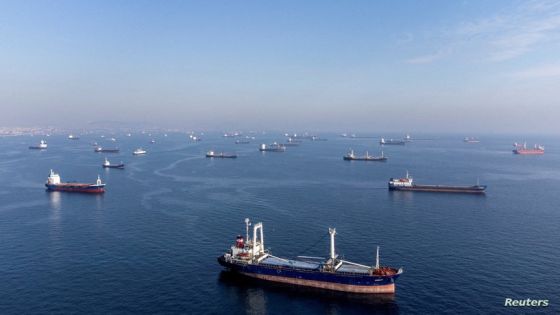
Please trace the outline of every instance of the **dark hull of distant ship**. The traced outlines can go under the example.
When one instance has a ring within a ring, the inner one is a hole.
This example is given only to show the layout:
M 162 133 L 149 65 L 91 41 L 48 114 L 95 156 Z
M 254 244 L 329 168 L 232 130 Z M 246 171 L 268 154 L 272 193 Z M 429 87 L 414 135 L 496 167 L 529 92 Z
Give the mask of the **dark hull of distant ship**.
M 406 142 L 404 141 L 398 141 L 392 140 L 394 141 L 388 140 L 390 141 L 380 142 L 381 145 L 405 145 Z
M 259 151 L 264 152 L 282 152 L 286 151 L 285 147 L 281 147 L 283 148 L 268 148 L 264 149 L 260 148 Z
M 353 157 L 345 156 L 344 155 L 343 160 L 352 161 L 380 161 L 382 162 L 387 160 L 387 157 Z
M 206 157 L 209 158 L 237 158 L 237 155 L 229 154 L 206 154 Z
M 487 186 L 485 185 L 461 186 L 437 185 L 415 185 L 407 187 L 394 186 L 390 184 L 388 185 L 389 190 L 398 191 L 410 191 L 431 192 L 454 193 L 484 194 Z
M 29 149 L 40 150 L 45 150 L 48 148 L 45 148 L 37 146 L 29 146 Z
M 125 165 L 123 164 L 118 164 L 116 165 L 103 165 L 103 168 L 109 168 L 124 169 Z
M 227 261 L 222 255 L 218 259 L 219 264 L 225 267 L 231 271 L 242 275 L 263 280 L 293 285 L 310 287 L 351 293 L 376 294 L 382 293 L 391 294 L 395 292 L 395 281 L 400 275 L 400 273 L 385 276 L 379 275 L 327 272 L 316 269 L 307 269 L 282 266 L 266 265 L 261 263 L 257 264 L 240 263 L 233 261 Z
M 117 153 L 121 150 L 117 149 L 95 149 L 94 151 L 98 153 Z
M 45 184 L 48 191 L 61 191 L 70 192 L 91 193 L 104 193 L 105 189 L 104 184 L 100 185 L 95 184 L 79 183 L 63 183 L 59 184 Z

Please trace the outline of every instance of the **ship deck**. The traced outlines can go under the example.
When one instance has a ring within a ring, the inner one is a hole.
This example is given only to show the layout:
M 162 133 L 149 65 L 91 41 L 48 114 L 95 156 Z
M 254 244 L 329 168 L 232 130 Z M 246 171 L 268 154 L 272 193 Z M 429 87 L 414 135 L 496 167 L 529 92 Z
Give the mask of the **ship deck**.
M 273 256 L 269 256 L 263 260 L 258 264 L 272 266 L 274 267 L 289 268 L 312 271 L 316 271 L 321 270 L 324 263 L 320 262 L 314 262 L 295 260 L 285 259 Z M 366 275 L 370 274 L 370 269 L 366 267 L 347 263 L 343 263 L 337 270 L 335 273 L 355 274 Z

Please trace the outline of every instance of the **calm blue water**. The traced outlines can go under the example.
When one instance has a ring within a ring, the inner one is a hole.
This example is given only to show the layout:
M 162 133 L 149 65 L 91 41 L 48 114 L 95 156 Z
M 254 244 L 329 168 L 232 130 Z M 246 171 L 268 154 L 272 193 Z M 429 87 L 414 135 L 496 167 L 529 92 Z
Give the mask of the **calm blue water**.
M 235 145 L 233 139 L 209 134 L 199 143 L 190 143 L 184 134 L 157 135 L 155 144 L 148 144 L 149 138 L 140 134 L 129 137 L 117 135 L 121 154 L 95 154 L 90 142 L 112 145 L 95 135 L 84 136 L 77 142 L 62 136 L 50 136 L 48 151 L 28 150 L 40 137 L 0 137 L 0 313 L 141 313 L 318 314 L 541 313 L 559 313 L 560 275 L 558 259 L 560 252 L 560 145 L 555 138 L 539 137 L 525 139 L 546 145 L 545 156 L 516 156 L 511 153 L 511 142 L 526 140 L 515 136 L 482 137 L 480 144 L 464 144 L 461 136 L 438 136 L 432 141 L 416 141 L 403 146 L 385 147 L 389 162 L 348 162 L 341 159 L 348 149 L 379 154 L 378 144 L 371 139 L 347 139 L 328 134 L 325 142 L 305 142 L 299 147 L 289 147 L 286 153 L 258 153 L 258 144 L 284 138 L 271 134 L 260 136 L 253 144 Z M 326 256 L 328 251 L 327 227 L 337 227 L 337 251 L 347 259 L 373 265 L 375 247 L 380 244 L 382 264 L 405 268 L 393 297 L 364 297 L 265 284 L 225 274 L 215 260 L 244 230 L 245 217 L 264 222 L 265 242 L 274 255 L 292 257 L 297 255 Z M 403 176 L 408 169 L 418 183 L 475 184 L 477 179 L 489 186 L 487 196 L 456 195 L 402 192 L 389 193 L 386 188 L 387 178 Z M 63 180 L 94 181 L 98 173 L 107 183 L 107 191 L 103 196 L 45 192 L 43 184 L 51 168 L 61 173 Z M 507 309 L 502 306 L 505 298 L 549 299 L 551 304 L 547 309 Z M 202 157 L 208 149 L 238 152 L 239 159 L 212 160 Z M 126 170 L 100 168 L 104 155 L 114 162 L 125 161 Z M 133 157 L 130 152 L 139 145 L 148 149 L 148 155 Z

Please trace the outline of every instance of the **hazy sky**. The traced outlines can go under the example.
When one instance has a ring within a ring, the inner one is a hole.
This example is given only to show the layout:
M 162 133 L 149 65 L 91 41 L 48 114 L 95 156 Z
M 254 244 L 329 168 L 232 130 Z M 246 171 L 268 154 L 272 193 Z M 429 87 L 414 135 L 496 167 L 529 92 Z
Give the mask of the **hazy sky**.
M 410 132 L 454 131 L 487 132 L 560 132 L 560 1 L 327 1 L 204 1 L 44 1 L 17 0 L 0 2 L 0 126 L 33 125 L 79 126 L 97 120 L 153 122 L 162 126 L 211 129 L 252 128 L 314 130 L 380 130 Z

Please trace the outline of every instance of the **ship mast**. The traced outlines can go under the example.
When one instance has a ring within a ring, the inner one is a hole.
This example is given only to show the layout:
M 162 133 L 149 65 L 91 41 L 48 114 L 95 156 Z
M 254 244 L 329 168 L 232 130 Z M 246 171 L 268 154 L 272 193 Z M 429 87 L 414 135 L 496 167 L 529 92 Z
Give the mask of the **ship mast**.
M 380 267 L 379 250 L 379 246 L 377 246 L 376 257 L 376 262 L 375 269 L 379 269 Z
M 330 240 L 330 258 L 333 265 L 336 257 L 335 250 L 335 241 L 336 229 L 334 228 L 329 228 Z
M 249 218 L 247 218 L 245 219 L 246 229 L 246 242 L 248 245 L 249 241 L 249 227 L 251 224 Z

